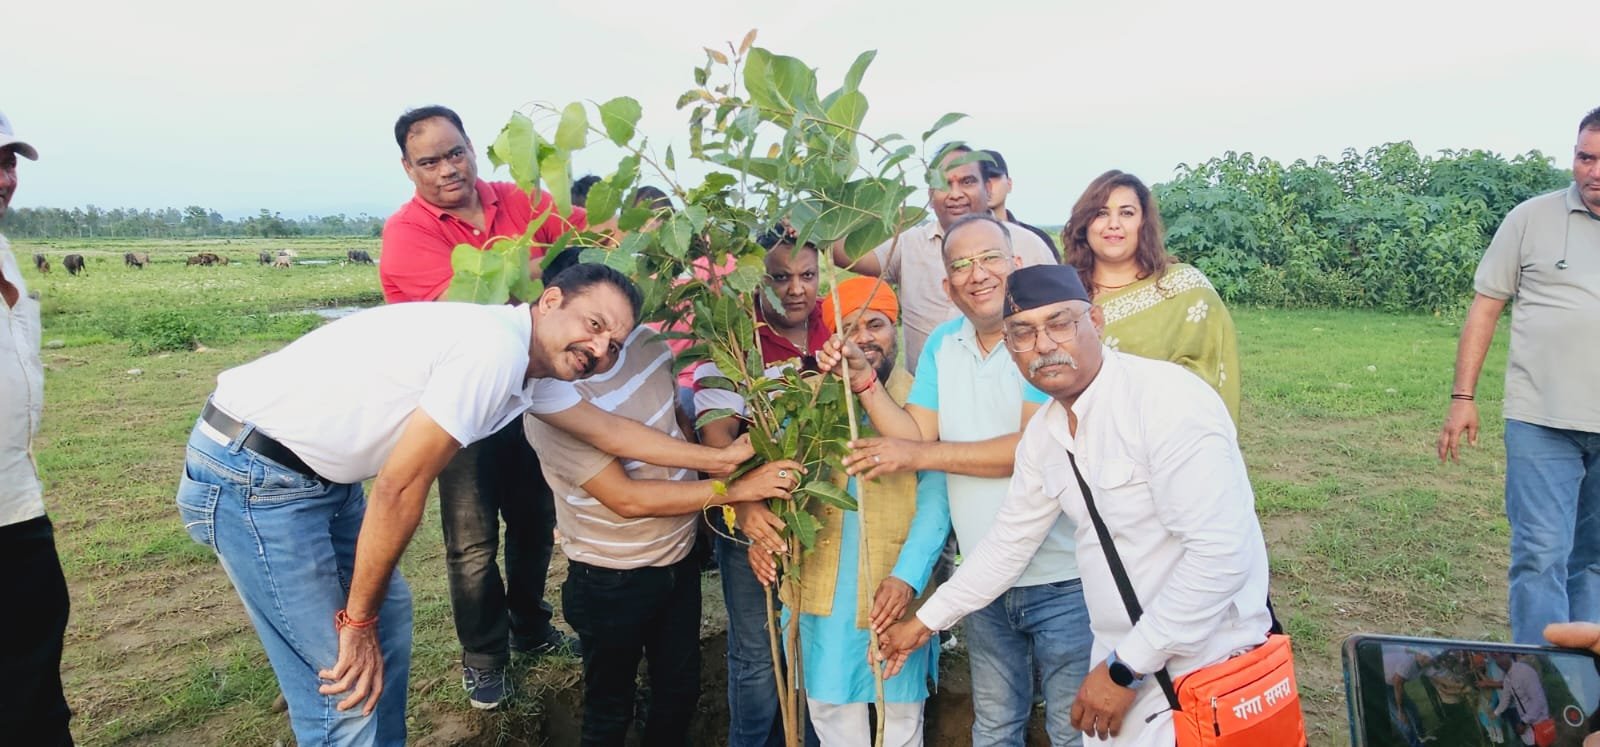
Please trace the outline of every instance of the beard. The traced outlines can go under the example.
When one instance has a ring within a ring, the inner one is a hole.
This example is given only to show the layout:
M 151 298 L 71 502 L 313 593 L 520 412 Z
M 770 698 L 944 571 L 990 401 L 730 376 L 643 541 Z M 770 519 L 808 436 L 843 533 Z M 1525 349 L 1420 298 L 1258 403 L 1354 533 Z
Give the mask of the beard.
M 874 344 L 858 345 L 863 353 L 877 353 L 878 361 L 873 367 L 880 384 L 886 384 L 888 378 L 893 371 L 895 363 L 895 351 L 886 351 Z
M 1028 374 L 1030 378 L 1036 375 L 1039 369 L 1047 366 L 1058 365 L 1064 365 L 1074 370 L 1079 367 L 1076 361 L 1070 354 L 1063 352 L 1058 352 L 1039 357 L 1029 364 Z

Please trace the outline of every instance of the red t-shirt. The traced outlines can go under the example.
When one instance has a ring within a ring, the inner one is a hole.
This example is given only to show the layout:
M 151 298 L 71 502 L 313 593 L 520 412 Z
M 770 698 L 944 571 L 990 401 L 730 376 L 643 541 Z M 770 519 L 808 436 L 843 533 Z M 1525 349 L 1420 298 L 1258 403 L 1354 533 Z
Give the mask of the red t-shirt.
M 487 182 L 480 179 L 475 184 L 483 207 L 486 230 L 480 230 L 417 196 L 399 208 L 384 224 L 379 262 L 380 278 L 385 300 L 390 303 L 435 300 L 446 290 L 453 276 L 450 258 L 455 245 L 468 244 L 481 249 L 493 237 L 521 235 L 536 215 L 555 211 L 553 195 L 546 191 L 540 191 L 537 205 L 512 182 Z M 546 220 L 536 232 L 531 258 L 542 257 L 544 248 L 569 229 L 587 227 L 586 212 L 575 206 L 569 220 L 557 214 Z
M 808 317 L 808 337 L 806 350 L 801 350 L 768 323 L 763 323 L 758 327 L 757 332 L 763 356 L 763 362 L 768 365 L 794 358 L 813 355 L 826 343 L 830 336 L 822 315 L 820 303 L 814 305 Z M 763 304 L 757 303 L 758 317 L 762 322 L 766 321 L 767 313 Z

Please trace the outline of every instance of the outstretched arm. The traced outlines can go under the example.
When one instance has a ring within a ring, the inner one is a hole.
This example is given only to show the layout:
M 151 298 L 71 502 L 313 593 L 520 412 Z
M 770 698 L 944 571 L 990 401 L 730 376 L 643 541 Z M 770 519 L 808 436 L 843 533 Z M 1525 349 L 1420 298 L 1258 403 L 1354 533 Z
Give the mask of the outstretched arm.
M 913 470 L 935 470 L 948 473 L 984 477 L 1010 477 L 1013 472 L 1016 450 L 1021 437 L 1020 428 L 1018 432 L 974 442 L 959 442 L 928 440 L 918 442 L 891 438 L 873 438 L 859 439 L 851 443 L 853 451 L 843 460 L 848 472 L 870 480 L 880 475 Z M 936 439 L 938 434 L 938 412 L 908 404 L 905 410 L 922 425 L 925 438 Z M 1041 406 L 1037 403 L 1023 402 L 1022 423 L 1026 423 Z
M 720 485 L 721 480 L 635 480 L 629 476 L 618 461 L 613 458 L 600 472 L 582 485 L 583 489 L 620 517 L 635 518 L 692 514 L 709 505 L 744 503 L 771 498 L 789 498 L 789 492 L 799 483 L 803 468 L 799 463 L 789 460 L 773 462 L 751 471 L 731 483 Z
M 729 474 L 754 453 L 747 441 L 731 441 L 721 449 L 692 444 L 635 421 L 601 409 L 586 401 L 557 413 L 535 414 L 543 422 L 566 431 L 605 453 L 667 467 L 676 467 L 699 470 L 712 474 Z

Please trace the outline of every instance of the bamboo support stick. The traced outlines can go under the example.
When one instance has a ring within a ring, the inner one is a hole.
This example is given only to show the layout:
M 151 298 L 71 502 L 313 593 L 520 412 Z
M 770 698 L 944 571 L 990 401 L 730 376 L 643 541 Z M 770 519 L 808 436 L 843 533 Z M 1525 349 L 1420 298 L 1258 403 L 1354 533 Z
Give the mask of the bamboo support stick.
M 869 619 L 867 623 L 869 632 L 869 647 L 868 658 L 874 681 L 877 722 L 874 743 L 875 747 L 882 747 L 885 733 L 885 688 L 882 663 L 876 661 L 875 654 L 878 648 L 878 636 Z M 868 523 L 865 510 L 868 480 L 857 480 L 858 552 L 858 567 L 873 568 Z M 842 305 L 838 292 L 837 274 L 834 263 L 830 261 L 825 263 L 828 269 L 833 306 L 835 327 L 843 336 L 849 332 L 842 321 Z M 851 441 L 859 440 L 859 426 L 856 404 L 857 395 L 849 391 L 845 399 Z M 840 373 L 848 390 L 850 386 L 850 371 L 848 357 L 842 355 Z M 858 593 L 874 594 L 872 589 L 858 589 Z M 873 293 L 882 282 L 881 275 L 873 289 Z

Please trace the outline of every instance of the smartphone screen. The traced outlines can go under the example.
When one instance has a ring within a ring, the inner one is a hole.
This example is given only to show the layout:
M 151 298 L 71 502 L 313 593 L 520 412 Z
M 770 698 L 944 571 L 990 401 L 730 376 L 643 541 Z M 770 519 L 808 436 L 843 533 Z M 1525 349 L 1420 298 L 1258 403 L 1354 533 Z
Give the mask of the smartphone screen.
M 1600 747 L 1600 660 L 1587 652 L 1507 644 L 1384 636 L 1355 636 L 1347 639 L 1342 653 L 1354 747 Z

